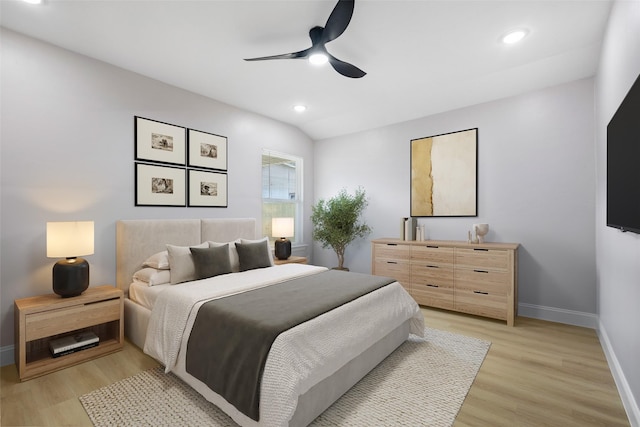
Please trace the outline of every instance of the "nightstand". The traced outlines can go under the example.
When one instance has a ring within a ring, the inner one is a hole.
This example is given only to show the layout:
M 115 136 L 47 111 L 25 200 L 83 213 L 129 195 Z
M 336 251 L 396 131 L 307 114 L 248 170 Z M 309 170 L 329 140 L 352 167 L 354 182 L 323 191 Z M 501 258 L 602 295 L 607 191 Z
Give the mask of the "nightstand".
M 31 297 L 15 300 L 15 361 L 21 381 L 26 380 L 114 352 L 122 350 L 124 342 L 124 330 L 123 313 L 124 303 L 122 290 L 109 285 L 88 288 L 81 296 L 66 298 L 53 294 Z M 70 335 L 80 331 L 91 331 L 99 337 L 99 345 L 95 347 L 54 358 L 50 354 L 49 343 L 52 339 Z
M 290 256 L 288 259 L 284 260 L 274 259 L 274 263 L 275 265 L 279 265 L 293 263 L 307 264 L 307 259 L 306 257 L 296 256 Z

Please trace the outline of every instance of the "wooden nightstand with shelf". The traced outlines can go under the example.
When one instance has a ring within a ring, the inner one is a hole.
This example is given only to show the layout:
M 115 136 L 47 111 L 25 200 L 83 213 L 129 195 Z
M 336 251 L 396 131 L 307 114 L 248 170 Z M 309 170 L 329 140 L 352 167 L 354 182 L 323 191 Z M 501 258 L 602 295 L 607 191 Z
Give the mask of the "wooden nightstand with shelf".
M 109 285 L 88 288 L 81 296 L 66 298 L 51 294 L 15 300 L 15 361 L 21 381 L 29 379 L 114 352 L 122 350 L 124 341 L 124 328 L 123 317 L 124 303 L 122 290 Z M 91 331 L 99 337 L 99 345 L 95 347 L 54 358 L 49 351 L 49 342 L 53 339 L 72 334 L 80 331 Z
M 279 265 L 293 263 L 307 264 L 307 259 L 306 257 L 298 256 L 290 256 L 287 260 L 274 259 L 274 263 L 275 265 Z

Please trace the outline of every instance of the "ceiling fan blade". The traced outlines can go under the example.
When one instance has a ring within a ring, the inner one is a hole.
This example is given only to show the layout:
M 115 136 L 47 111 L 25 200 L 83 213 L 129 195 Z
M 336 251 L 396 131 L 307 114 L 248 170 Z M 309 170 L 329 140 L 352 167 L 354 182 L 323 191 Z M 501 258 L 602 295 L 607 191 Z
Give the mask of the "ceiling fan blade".
M 333 68 L 339 73 L 344 76 L 352 78 L 360 78 L 366 75 L 366 73 L 357 67 L 353 65 L 337 59 L 331 55 L 329 55 L 329 61 Z
M 346 29 L 352 17 L 354 9 L 354 0 L 339 0 L 329 17 L 324 28 L 322 36 L 322 42 L 326 43 L 335 39 L 341 35 Z
M 259 61 L 263 60 L 284 59 L 294 59 L 303 58 L 307 57 L 311 49 L 310 48 L 302 51 L 284 54 L 269 56 L 264 57 L 248 58 L 243 59 L 246 61 Z
M 353 65 L 337 59 L 327 52 L 324 45 L 340 36 L 347 28 L 351 20 L 353 13 L 355 0 L 338 0 L 326 23 L 325 27 L 316 26 L 310 29 L 309 34 L 312 44 L 310 48 L 297 52 L 285 54 L 253 58 L 246 58 L 245 61 L 257 61 L 279 59 L 294 59 L 311 57 L 315 53 L 321 53 L 327 56 L 332 67 L 341 75 L 352 78 L 360 78 L 366 75 L 366 72 Z

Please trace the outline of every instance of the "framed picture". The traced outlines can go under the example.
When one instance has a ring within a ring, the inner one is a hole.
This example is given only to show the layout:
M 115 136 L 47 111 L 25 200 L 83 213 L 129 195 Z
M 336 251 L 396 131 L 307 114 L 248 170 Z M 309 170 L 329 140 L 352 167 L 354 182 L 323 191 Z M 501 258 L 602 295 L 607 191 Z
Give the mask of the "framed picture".
M 135 116 L 135 159 L 140 160 L 180 165 L 185 165 L 186 149 L 186 128 Z
M 182 207 L 186 206 L 186 170 L 182 168 L 139 163 L 135 163 L 135 178 L 136 182 L 135 201 L 135 206 L 177 206 Z
M 189 178 L 188 205 L 192 207 L 227 207 L 227 175 L 224 173 L 195 170 L 189 170 Z
M 412 217 L 477 217 L 477 170 L 478 128 L 417 139 L 411 140 L 411 201 L 410 211 Z
M 188 165 L 191 167 L 214 169 L 227 171 L 227 138 L 223 136 L 207 133 L 191 129 L 188 129 Z

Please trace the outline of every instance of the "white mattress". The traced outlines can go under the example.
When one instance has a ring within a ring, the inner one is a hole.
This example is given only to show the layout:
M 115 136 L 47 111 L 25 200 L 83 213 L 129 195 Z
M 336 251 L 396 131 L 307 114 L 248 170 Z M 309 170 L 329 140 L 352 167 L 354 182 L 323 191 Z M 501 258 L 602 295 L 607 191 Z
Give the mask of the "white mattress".
M 161 292 L 171 287 L 172 285 L 168 283 L 163 285 L 149 286 L 147 284 L 139 282 L 133 282 L 129 287 L 129 298 L 133 301 L 150 310 L 152 309 L 154 304 Z

